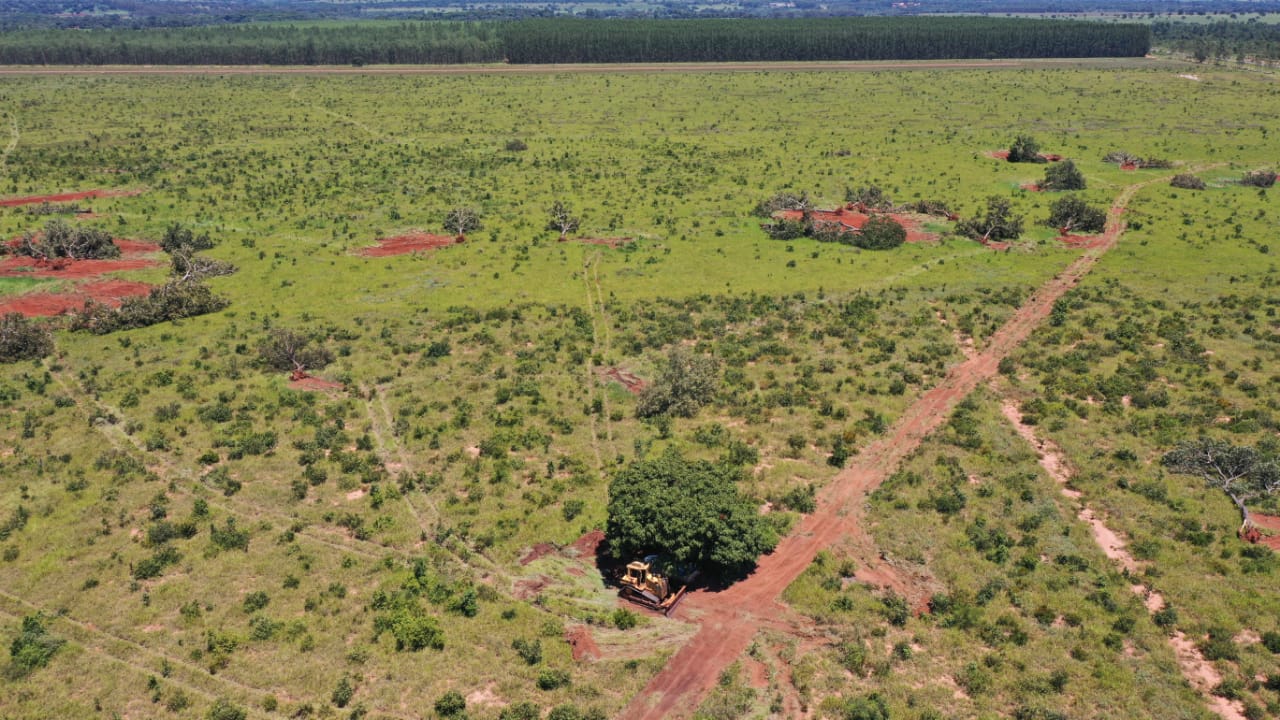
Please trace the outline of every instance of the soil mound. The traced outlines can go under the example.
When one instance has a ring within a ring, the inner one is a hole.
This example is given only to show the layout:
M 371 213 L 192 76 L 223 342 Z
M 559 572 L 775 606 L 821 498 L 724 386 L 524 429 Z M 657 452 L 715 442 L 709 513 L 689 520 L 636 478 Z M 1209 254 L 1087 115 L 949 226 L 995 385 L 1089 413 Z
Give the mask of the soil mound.
M 440 235 L 422 232 L 413 232 L 406 234 L 385 238 L 380 238 L 377 245 L 361 249 L 359 254 L 368 257 L 382 257 L 399 255 L 432 250 L 465 242 L 465 237 Z
M 600 659 L 601 652 L 588 627 L 584 625 L 578 625 L 566 629 L 565 638 L 571 648 L 573 659 L 578 662 L 588 662 Z
M 615 381 L 623 385 L 627 390 L 633 394 L 637 394 L 643 390 L 647 385 L 644 381 L 634 374 L 616 367 L 610 367 L 600 372 L 602 378 L 608 381 Z

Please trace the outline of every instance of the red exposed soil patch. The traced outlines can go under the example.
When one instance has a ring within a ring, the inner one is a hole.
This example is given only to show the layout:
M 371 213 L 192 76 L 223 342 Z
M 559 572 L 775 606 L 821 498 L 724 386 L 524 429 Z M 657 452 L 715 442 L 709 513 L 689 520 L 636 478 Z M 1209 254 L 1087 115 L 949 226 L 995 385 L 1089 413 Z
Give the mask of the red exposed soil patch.
M 1106 243 L 1106 239 L 1105 235 L 1079 235 L 1061 234 L 1058 239 L 1065 245 L 1072 248 L 1083 249 L 1089 249 L 1099 247 Z
M 534 578 L 522 579 L 515 582 L 512 595 L 519 600 L 530 600 L 540 595 L 544 589 L 552 584 L 552 579 L 544 575 L 540 575 Z
M 579 237 L 573 241 L 587 244 L 600 245 L 615 248 L 635 241 L 633 237 L 611 237 L 603 238 L 589 237 L 591 238 Z
M 71 310 L 82 308 L 86 301 L 91 300 L 118 307 L 126 297 L 146 296 L 152 288 L 144 283 L 119 280 L 107 280 L 80 285 L 75 291 L 63 293 L 31 292 L 10 298 L 0 303 L 0 314 L 17 312 L 29 317 L 58 315 Z
M 528 553 L 519 560 L 520 565 L 524 566 L 529 564 L 542 557 L 556 553 L 558 549 L 554 544 L 548 543 L 540 543 L 532 547 Z
M 859 231 L 873 215 L 881 213 L 868 212 L 865 207 L 852 203 L 834 210 L 810 210 L 809 215 L 815 223 L 826 223 L 838 225 L 847 231 Z M 907 233 L 906 242 L 912 243 L 929 242 L 937 239 L 938 235 L 924 230 L 923 222 L 917 215 L 896 213 L 884 213 L 903 226 Z M 801 221 L 805 219 L 805 212 L 800 210 L 784 210 L 774 214 L 777 219 L 792 221 Z
M 291 374 L 289 387 L 294 390 L 305 391 L 321 391 L 340 390 L 344 388 L 343 384 L 314 377 L 304 372 L 299 371 Z
M 1035 183 L 1030 183 L 1021 185 L 1020 186 L 1021 189 L 1031 192 L 1043 192 L 1043 188 L 1039 185 Z
M 1130 163 L 1124 163 L 1119 166 L 1122 171 L 1135 171 L 1139 168 L 1136 163 L 1128 162 Z
M 361 249 L 360 254 L 367 257 L 382 257 L 406 254 L 436 249 L 461 243 L 465 241 L 465 236 L 449 236 L 420 232 L 415 232 L 387 238 L 378 239 L 378 245 Z
M 1257 542 L 1280 551 L 1280 517 L 1255 513 L 1250 514 L 1254 525 L 1262 530 L 1259 538 Z
M 0 199 L 0 207 L 12 207 L 33 204 L 64 202 L 96 198 L 125 197 L 134 196 L 142 193 L 143 189 L 123 190 L 96 190 L 48 195 Z
M 620 383 L 630 392 L 634 394 L 638 394 L 646 387 L 647 383 L 634 374 L 616 367 L 611 367 L 600 371 L 602 378 Z
M 1145 183 L 1126 188 L 1114 201 L 1104 242 L 1083 254 L 1031 296 L 992 337 L 982 351 L 953 367 L 943 379 L 908 407 L 887 435 L 863 449 L 852 466 L 840 472 L 821 492 L 816 512 L 803 518 L 772 554 L 762 557 L 754 574 L 722 591 L 696 590 L 689 595 L 684 607 L 700 611 L 702 626 L 692 640 L 671 657 L 667 665 L 619 716 L 634 720 L 654 720 L 687 716 L 716 684 L 721 671 L 744 652 L 762 623 L 787 612 L 776 599 L 810 564 L 818 551 L 841 541 L 852 546 L 858 566 L 876 574 L 896 570 L 881 561 L 863 521 L 866 499 L 924 438 L 946 420 L 954 406 L 980 384 L 995 377 L 999 361 L 1022 343 L 1049 314 L 1054 303 L 1086 274 L 1101 255 L 1115 244 L 1124 228 L 1118 212 Z M 890 577 L 891 581 L 911 589 L 913 581 Z
M 565 548 L 566 553 L 576 557 L 580 557 L 593 558 L 597 555 L 599 547 L 605 540 L 605 533 L 601 530 L 594 530 L 585 534 Z
M 566 629 L 565 638 L 571 648 L 573 659 L 578 662 L 588 662 L 600 659 L 601 652 L 588 627 L 584 625 L 577 625 Z

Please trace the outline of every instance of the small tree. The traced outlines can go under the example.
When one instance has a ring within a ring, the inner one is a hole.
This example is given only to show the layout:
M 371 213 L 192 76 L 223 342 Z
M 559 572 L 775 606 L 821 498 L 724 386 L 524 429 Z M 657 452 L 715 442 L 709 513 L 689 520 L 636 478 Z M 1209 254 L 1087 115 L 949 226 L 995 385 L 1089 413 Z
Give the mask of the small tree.
M 479 213 L 471 207 L 461 206 L 451 209 L 445 216 L 443 224 L 448 231 L 459 237 L 465 237 L 466 233 L 480 229 L 482 225 Z
M 1048 161 L 1041 155 L 1038 142 L 1030 136 L 1020 135 L 1015 138 L 1009 149 L 1007 159 L 1010 163 L 1044 163 Z
M 580 223 L 580 219 L 574 215 L 568 205 L 558 199 L 553 205 L 550 211 L 550 218 L 546 229 L 559 231 L 561 241 L 566 240 L 568 234 L 578 230 Z
M 207 278 L 234 274 L 237 270 L 236 266 L 229 262 L 205 257 L 198 255 L 188 246 L 181 246 L 171 252 L 171 273 L 177 282 L 183 283 L 197 281 Z
M 458 690 L 450 690 L 443 695 L 435 702 L 434 707 L 436 713 L 443 717 L 450 718 L 459 716 L 465 711 L 466 703 L 464 696 Z
M 275 328 L 259 347 L 259 356 L 263 363 L 273 369 L 285 371 L 300 371 L 320 369 L 332 362 L 334 358 L 332 353 L 325 347 L 315 343 L 311 335 L 284 328 Z
M 31 321 L 19 313 L 9 313 L 0 318 L 0 364 L 42 358 L 52 353 L 54 346 L 52 335 L 45 325 Z
M 1070 159 L 1047 167 L 1044 179 L 1040 184 L 1041 189 L 1049 191 L 1058 191 L 1081 190 L 1086 189 L 1086 183 L 1083 175 Z
M 712 398 L 719 383 L 719 364 L 714 358 L 693 355 L 678 346 L 670 351 L 666 366 L 655 381 L 641 392 L 637 404 L 637 415 L 642 418 L 666 414 L 684 417 L 691 417 Z
M 1058 228 L 1065 234 L 1073 230 L 1077 230 L 1088 233 L 1102 232 L 1105 228 L 1107 215 L 1103 209 L 1089 205 L 1081 199 L 1075 196 L 1065 196 L 1051 203 L 1049 216 L 1044 223 L 1051 227 Z
M 877 214 L 869 219 L 854 238 L 853 243 L 858 247 L 875 250 L 896 248 L 905 242 L 907 235 L 906 229 L 898 222 L 889 217 Z
M 970 219 L 961 221 L 956 226 L 957 233 L 983 243 L 994 241 L 1016 240 L 1023 232 L 1023 217 L 1011 214 L 1011 200 L 997 196 L 990 196 L 987 201 L 986 212 Z
M 1171 187 L 1183 189 L 1202 190 L 1206 189 L 1206 184 L 1201 178 L 1189 173 L 1181 173 L 1173 177 L 1170 182 Z
M 1275 459 L 1265 457 L 1254 448 L 1233 445 L 1227 442 L 1208 438 L 1201 438 L 1181 444 L 1162 457 L 1162 464 L 1175 473 L 1200 476 L 1208 487 L 1220 489 L 1235 503 L 1242 516 L 1242 526 L 1245 530 L 1253 525 L 1247 505 L 1249 502 L 1274 493 L 1280 488 L 1280 466 Z

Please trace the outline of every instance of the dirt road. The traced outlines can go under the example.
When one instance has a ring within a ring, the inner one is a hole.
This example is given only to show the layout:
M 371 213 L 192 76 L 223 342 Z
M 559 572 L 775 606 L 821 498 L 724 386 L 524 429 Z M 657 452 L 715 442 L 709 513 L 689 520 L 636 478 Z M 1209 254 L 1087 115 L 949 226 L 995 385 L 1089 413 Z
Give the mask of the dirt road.
M 927 436 L 945 421 L 956 404 L 982 383 L 994 377 L 1000 360 L 1025 340 L 1049 314 L 1055 301 L 1083 277 L 1102 254 L 1115 245 L 1124 229 L 1123 210 L 1140 187 L 1169 179 L 1162 178 L 1127 187 L 1114 201 L 1103 238 L 1040 289 L 992 337 L 986 348 L 952 368 L 944 379 L 914 402 L 884 438 L 864 448 L 849 468 L 839 473 L 820 494 L 817 511 L 805 517 L 771 554 L 762 558 L 756 571 L 748 578 L 720 592 L 697 592 L 688 597 L 681 611 L 699 619 L 703 626 L 619 716 L 634 720 L 657 720 L 690 716 L 716 683 L 721 672 L 746 650 L 760 625 L 787 611 L 778 601 L 780 594 L 809 566 L 817 552 L 840 541 L 853 542 L 859 568 L 869 564 L 875 575 L 892 577 L 898 570 L 881 562 L 873 540 L 863 527 L 864 501 Z

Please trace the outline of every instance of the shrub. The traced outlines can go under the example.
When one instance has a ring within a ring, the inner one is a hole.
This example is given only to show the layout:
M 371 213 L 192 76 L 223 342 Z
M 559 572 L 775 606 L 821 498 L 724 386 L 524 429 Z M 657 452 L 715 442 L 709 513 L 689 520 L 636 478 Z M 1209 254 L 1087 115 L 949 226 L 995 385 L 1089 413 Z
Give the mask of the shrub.
M 554 690 L 567 685 L 570 683 L 570 675 L 568 671 L 548 668 L 541 671 L 538 676 L 536 683 L 539 689 L 546 691 Z
M 877 250 L 882 249 L 890 249 L 900 246 L 905 242 L 907 234 L 905 229 L 901 224 L 889 217 L 881 215 L 871 216 L 853 240 L 854 244 L 860 248 Z
M 529 641 L 522 638 L 517 638 L 512 641 L 512 647 L 525 663 L 529 665 L 535 665 L 542 661 L 542 649 L 540 640 L 536 639 Z
M 207 232 L 197 235 L 193 230 L 175 222 L 167 228 L 160 244 L 162 251 L 172 254 L 184 249 L 189 253 L 213 248 L 215 243 Z
M 541 710 L 536 704 L 526 701 L 513 704 L 508 706 L 501 711 L 499 715 L 499 720 L 538 720 L 541 716 Z
M 269 595 L 264 591 L 254 591 L 246 595 L 243 601 L 243 611 L 247 614 L 251 614 L 266 607 L 270 601 Z
M 97 334 L 105 334 L 121 330 L 145 327 L 160 323 L 219 311 L 228 306 L 230 301 L 213 294 L 210 288 L 199 282 L 170 281 L 164 285 L 152 289 L 147 296 L 127 298 L 118 309 L 91 300 L 86 302 L 82 309 L 71 313 L 69 329 Z
M 1198 190 L 1202 190 L 1206 189 L 1206 184 L 1202 179 L 1192 174 L 1186 173 L 1176 174 L 1171 180 L 1170 185 L 1175 188 Z
M 1084 176 L 1071 160 L 1065 160 L 1047 168 L 1040 186 L 1043 190 L 1052 191 L 1082 190 L 1086 188 L 1086 182 Z
M 349 679 L 344 676 L 338 683 L 331 696 L 331 701 L 334 706 L 341 708 L 346 707 L 354 695 L 355 690 Z
M 956 233 L 980 242 L 1016 240 L 1023 232 L 1023 221 L 1021 216 L 1012 215 L 1010 199 L 997 196 L 989 196 L 985 212 L 958 223 L 956 227 Z
M 785 193 L 778 193 L 771 197 L 758 203 L 753 210 L 754 215 L 761 217 L 769 218 L 776 212 L 784 210 L 802 210 L 810 205 L 806 192 L 798 194 Z
M 575 705 L 569 704 L 554 707 L 547 717 L 547 720 L 583 720 L 584 715 Z
M 508 152 L 520 152 L 528 149 L 528 145 L 522 140 L 517 138 L 517 139 L 508 140 L 504 147 Z
M 26 616 L 22 619 L 21 630 L 10 646 L 11 666 L 11 674 L 19 678 L 47 665 L 53 656 L 65 642 L 49 634 L 44 624 L 43 616 L 36 614 Z
M 466 706 L 466 701 L 462 694 L 456 690 L 450 690 L 443 695 L 435 702 L 434 706 L 435 712 L 443 717 L 454 717 L 464 713 Z
M 639 618 L 637 614 L 625 608 L 618 608 L 612 614 L 611 619 L 616 628 L 620 630 L 627 630 L 633 628 L 637 625 Z
M 1269 631 L 1262 634 L 1261 641 L 1264 647 L 1272 653 L 1280 654 L 1280 632 L 1274 631 Z
M 887 703 L 876 692 L 863 697 L 845 699 L 841 708 L 839 718 L 843 720 L 890 720 L 890 713 Z
M 54 349 L 52 334 L 44 323 L 38 323 L 28 319 L 19 313 L 6 313 L 0 320 L 0 363 L 6 363 L 43 358 L 52 353 Z
M 410 605 L 404 605 L 390 612 L 379 615 L 374 621 L 375 639 L 382 631 L 389 631 L 395 639 L 397 651 L 409 651 L 414 652 L 429 648 L 437 650 L 443 649 L 444 643 L 443 634 L 435 618 L 428 615 L 418 607 Z
M 207 720 L 246 720 L 247 714 L 245 710 L 235 705 L 225 698 L 218 698 L 210 708 L 207 714 Z

